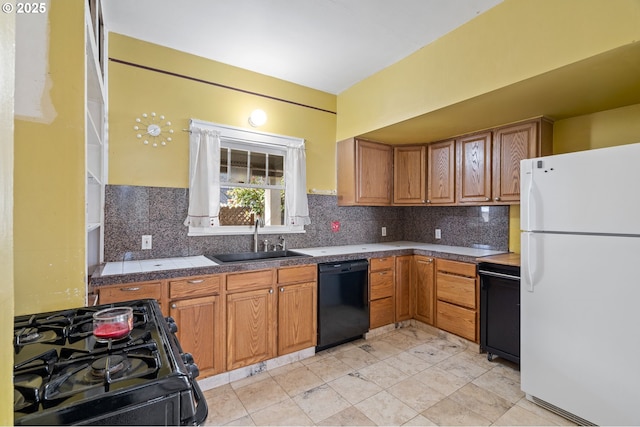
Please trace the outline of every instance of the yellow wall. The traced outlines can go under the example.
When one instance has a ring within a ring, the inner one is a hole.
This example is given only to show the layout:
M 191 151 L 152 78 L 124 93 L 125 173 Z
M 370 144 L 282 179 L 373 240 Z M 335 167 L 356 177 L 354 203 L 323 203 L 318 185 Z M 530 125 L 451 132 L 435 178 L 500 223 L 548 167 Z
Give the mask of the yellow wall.
M 48 59 L 49 96 L 54 110 L 52 122 L 21 119 L 15 119 L 14 231 L 15 314 L 53 310 L 84 305 L 86 295 L 85 274 L 85 162 L 84 139 L 84 2 L 51 1 L 49 6 Z
M 598 0 L 507 0 L 406 58 L 354 85 L 338 95 L 337 140 L 358 135 L 458 103 L 627 44 L 640 40 L 640 2 L 636 0 L 617 0 L 613 2 Z
M 314 109 L 225 88 L 110 61 L 108 73 L 109 105 L 109 184 L 172 187 L 188 187 L 188 133 L 183 132 L 191 118 L 252 129 L 247 122 L 250 112 L 257 107 L 263 109 L 268 115 L 268 122 L 258 130 L 265 132 L 303 138 L 306 140 L 307 163 L 307 185 L 308 189 L 331 190 L 336 189 L 334 152 L 336 120 L 336 96 L 329 94 L 149 43 L 112 33 L 109 39 L 109 57 L 154 68 L 310 106 Z M 162 114 L 171 122 L 174 130 L 173 140 L 167 146 L 154 148 L 135 138 L 135 119 L 145 112 Z
M 4 59 L 0 62 L 0 98 L 2 102 L 0 106 L 0 219 L 0 286 L 0 342 L 6 343 L 0 349 L 0 390 L 7 391 L 0 394 L 0 425 L 13 425 L 13 403 L 11 395 L 12 382 L 13 348 L 10 343 L 13 337 L 14 296 L 13 265 L 13 200 L 14 140 L 13 131 L 14 97 L 15 15 L 2 13 L 0 17 L 0 50 Z
M 554 123 L 554 137 L 553 150 L 554 154 L 558 154 L 612 146 L 640 142 L 640 104 L 634 105 L 558 121 Z M 509 250 L 515 252 L 520 252 L 520 206 L 511 206 L 510 211 L 510 225 Z

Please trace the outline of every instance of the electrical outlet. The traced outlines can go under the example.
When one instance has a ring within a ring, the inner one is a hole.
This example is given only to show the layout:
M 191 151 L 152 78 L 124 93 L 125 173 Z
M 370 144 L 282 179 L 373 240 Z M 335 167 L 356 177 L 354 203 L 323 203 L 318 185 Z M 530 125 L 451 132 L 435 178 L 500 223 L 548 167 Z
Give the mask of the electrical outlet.
M 385 237 L 386 235 L 387 237 L 387 229 L 386 227 L 382 227 L 381 230 L 381 236 Z
M 441 229 L 435 229 L 435 239 L 441 239 Z
M 150 235 L 143 235 L 142 238 L 142 250 L 148 250 L 152 249 L 152 236 Z

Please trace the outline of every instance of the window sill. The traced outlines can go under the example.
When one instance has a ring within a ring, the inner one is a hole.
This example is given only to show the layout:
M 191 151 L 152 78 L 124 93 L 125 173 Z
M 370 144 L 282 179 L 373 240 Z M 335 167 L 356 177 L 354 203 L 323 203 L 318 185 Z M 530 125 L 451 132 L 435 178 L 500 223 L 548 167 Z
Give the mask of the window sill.
M 254 226 L 226 226 L 224 227 L 213 227 L 209 228 L 199 227 L 189 227 L 188 237 L 199 236 L 214 236 L 237 235 L 251 235 L 255 232 Z M 258 227 L 258 235 L 281 234 L 295 234 L 306 233 L 303 226 L 267 226 L 263 227 Z

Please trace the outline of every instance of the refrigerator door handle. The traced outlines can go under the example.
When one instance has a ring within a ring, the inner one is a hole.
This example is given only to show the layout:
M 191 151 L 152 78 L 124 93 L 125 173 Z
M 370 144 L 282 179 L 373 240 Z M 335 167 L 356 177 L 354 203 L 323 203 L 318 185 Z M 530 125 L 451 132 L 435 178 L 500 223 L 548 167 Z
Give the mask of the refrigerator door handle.
M 533 221 L 532 220 L 532 216 L 534 213 L 533 207 L 531 203 L 532 199 L 533 191 L 533 181 L 534 177 L 533 175 L 534 171 L 533 160 L 527 160 L 528 164 L 526 170 L 526 175 L 530 175 L 527 178 L 526 203 L 525 205 L 527 210 L 526 215 L 526 231 L 532 231 L 531 225 Z
M 534 292 L 534 282 L 535 256 L 532 256 L 532 241 L 534 237 L 533 233 L 528 232 L 522 234 L 523 252 L 523 264 L 521 274 L 525 282 L 524 284 L 528 292 Z

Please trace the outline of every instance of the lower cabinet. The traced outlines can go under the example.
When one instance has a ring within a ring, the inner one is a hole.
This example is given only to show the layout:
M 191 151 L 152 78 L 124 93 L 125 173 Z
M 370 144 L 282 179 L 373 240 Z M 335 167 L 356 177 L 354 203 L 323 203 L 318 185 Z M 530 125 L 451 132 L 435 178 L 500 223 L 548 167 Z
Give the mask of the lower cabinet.
M 170 314 L 175 320 L 178 327 L 177 336 L 184 351 L 192 354 L 202 376 L 205 377 L 225 371 L 224 361 L 223 318 L 221 295 L 177 301 L 170 304 Z
M 174 318 L 178 327 L 177 336 L 184 351 L 192 355 L 203 377 L 219 373 L 225 370 L 224 359 L 225 355 L 224 346 L 224 318 L 223 303 L 221 292 L 224 275 L 211 275 L 210 276 L 192 277 L 169 281 L 168 288 L 170 302 L 169 315 Z
M 394 257 L 392 257 L 374 258 L 370 259 L 369 273 L 370 325 L 370 330 L 395 322 L 395 302 L 394 298 L 395 290 Z
M 231 370 L 311 347 L 316 346 L 317 334 L 317 269 L 316 264 L 302 267 L 285 267 L 274 270 L 266 270 L 254 272 L 235 273 L 227 275 L 227 328 L 227 369 Z
M 157 300 L 161 308 L 163 315 L 167 316 L 166 306 L 163 302 L 163 283 L 159 281 L 157 282 L 140 282 L 106 286 L 99 287 L 94 291 L 98 293 L 98 304 L 107 304 L 142 299 L 153 299 Z
M 434 258 L 415 254 L 413 266 L 413 283 L 415 299 L 414 308 L 414 318 L 422 322 L 432 325 L 435 323 L 434 307 L 435 289 L 435 265 Z
M 278 292 L 278 328 L 277 347 L 279 356 L 307 348 L 316 346 L 317 342 L 317 265 L 282 268 L 277 270 Z
M 414 302 L 412 281 L 413 277 L 413 255 L 395 256 L 395 322 L 398 322 L 411 319 L 413 312 L 413 307 Z
M 275 357 L 276 351 L 276 297 L 274 293 L 274 285 L 273 274 L 271 270 L 261 270 L 257 271 L 228 274 L 227 279 L 226 316 L 227 358 L 227 370 L 231 370 L 263 361 Z
M 479 340 L 478 320 L 479 310 L 479 301 L 478 282 L 476 274 L 476 265 L 462 262 L 439 259 L 436 262 L 436 327 L 445 330 L 475 342 Z

